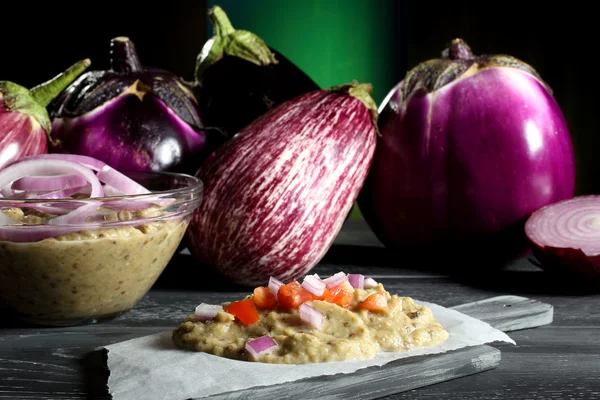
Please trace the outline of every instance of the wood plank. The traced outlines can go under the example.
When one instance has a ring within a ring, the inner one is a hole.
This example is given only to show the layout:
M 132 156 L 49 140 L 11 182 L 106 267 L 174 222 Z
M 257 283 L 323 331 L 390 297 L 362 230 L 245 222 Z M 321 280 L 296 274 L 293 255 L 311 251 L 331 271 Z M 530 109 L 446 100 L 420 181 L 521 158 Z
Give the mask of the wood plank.
M 553 306 L 550 304 L 519 296 L 504 295 L 452 307 L 452 308 L 463 313 L 487 322 L 495 328 L 506 332 L 542 326 L 551 323 L 553 319 Z
M 380 398 L 389 395 L 421 387 L 486 371 L 497 367 L 500 362 L 501 356 L 500 351 L 490 346 L 477 346 L 454 352 L 450 352 L 434 356 L 426 356 L 392 362 L 383 367 L 369 368 L 345 375 L 336 375 L 324 378 L 300 380 L 282 385 L 276 385 L 235 392 L 231 392 L 209 397 L 215 400 L 270 399 L 294 400 L 305 399 L 344 400 L 367 400 Z

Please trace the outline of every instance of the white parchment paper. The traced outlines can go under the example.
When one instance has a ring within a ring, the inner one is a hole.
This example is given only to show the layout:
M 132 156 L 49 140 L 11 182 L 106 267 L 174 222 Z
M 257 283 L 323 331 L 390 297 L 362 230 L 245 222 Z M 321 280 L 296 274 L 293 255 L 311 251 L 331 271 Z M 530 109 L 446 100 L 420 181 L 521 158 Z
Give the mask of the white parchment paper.
M 433 311 L 435 318 L 449 331 L 449 339 L 440 345 L 395 353 L 382 353 L 370 360 L 291 365 L 269 364 L 231 360 L 203 353 L 189 351 L 176 348 L 171 339 L 171 330 L 103 347 L 108 351 L 108 366 L 110 373 L 108 382 L 109 392 L 115 400 L 128 399 L 168 399 L 172 400 L 207 397 L 211 395 L 259 386 L 273 385 L 315 376 L 351 373 L 363 368 L 384 365 L 394 360 L 422 355 L 441 353 L 466 347 L 495 342 L 503 342 L 516 344 L 509 336 L 486 323 L 454 310 L 414 299 L 418 303 L 428 306 Z

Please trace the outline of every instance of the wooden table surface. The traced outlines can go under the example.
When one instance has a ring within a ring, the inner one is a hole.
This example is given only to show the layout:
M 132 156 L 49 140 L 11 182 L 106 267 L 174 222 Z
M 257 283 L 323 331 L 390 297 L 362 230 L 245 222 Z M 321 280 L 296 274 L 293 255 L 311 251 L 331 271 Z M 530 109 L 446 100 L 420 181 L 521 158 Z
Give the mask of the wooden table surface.
M 328 254 L 314 270 L 322 276 L 339 271 L 367 274 L 382 282 L 390 292 L 422 299 L 448 307 L 504 294 L 519 295 L 552 304 L 554 308 L 554 321 L 550 325 L 508 333 L 518 345 L 493 345 L 502 351 L 502 360 L 498 368 L 473 375 L 393 395 L 389 399 L 600 399 L 600 294 L 593 290 L 582 290 L 577 282 L 569 283 L 549 277 L 527 257 L 516 260 L 500 270 L 482 272 L 476 277 L 460 274 L 425 271 L 413 262 L 383 262 L 386 252 L 362 221 L 348 221 Z M 247 294 L 247 289 L 229 286 L 204 277 L 205 273 L 194 268 L 189 255 L 184 253 L 176 256 L 152 289 L 134 309 L 116 319 L 93 325 L 65 328 L 31 327 L 3 318 L 0 324 L 0 399 L 65 399 L 110 398 L 106 392 L 93 383 L 99 378 L 87 369 L 89 353 L 97 347 L 171 329 L 202 301 L 212 303 L 236 299 Z M 480 268 L 485 271 L 485 260 Z

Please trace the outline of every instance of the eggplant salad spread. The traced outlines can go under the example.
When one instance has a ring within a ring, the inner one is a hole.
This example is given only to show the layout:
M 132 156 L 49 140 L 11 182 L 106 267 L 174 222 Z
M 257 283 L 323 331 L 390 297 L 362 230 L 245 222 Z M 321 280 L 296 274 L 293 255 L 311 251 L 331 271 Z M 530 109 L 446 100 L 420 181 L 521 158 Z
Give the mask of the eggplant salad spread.
M 296 364 L 367 359 L 375 357 L 377 353 L 402 351 L 427 346 L 433 346 L 447 340 L 449 336 L 445 328 L 437 321 L 429 308 L 415 303 L 412 298 L 393 295 L 386 291 L 382 284 L 358 274 L 347 274 L 340 272 L 324 280 L 316 275 L 307 275 L 301 283 L 295 280 L 285 284 L 272 277 L 268 286 L 256 287 L 252 295 L 236 302 L 226 302 L 220 305 L 200 304 L 195 311 L 173 330 L 172 339 L 177 347 L 228 358 L 247 361 L 287 364 Z

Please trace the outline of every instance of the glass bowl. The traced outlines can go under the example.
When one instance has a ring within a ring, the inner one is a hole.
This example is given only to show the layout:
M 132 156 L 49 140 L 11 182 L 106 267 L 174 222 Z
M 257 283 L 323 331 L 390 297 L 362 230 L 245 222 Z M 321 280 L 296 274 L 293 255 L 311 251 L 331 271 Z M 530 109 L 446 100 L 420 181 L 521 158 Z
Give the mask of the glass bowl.
M 0 269 L 0 301 L 7 311 L 27 323 L 55 326 L 69 326 L 93 323 L 117 317 L 130 310 L 151 288 L 178 249 L 194 211 L 202 200 L 202 181 L 190 175 L 162 172 L 130 172 L 123 173 L 150 190 L 151 194 L 76 199 L 26 200 L 0 199 Z

